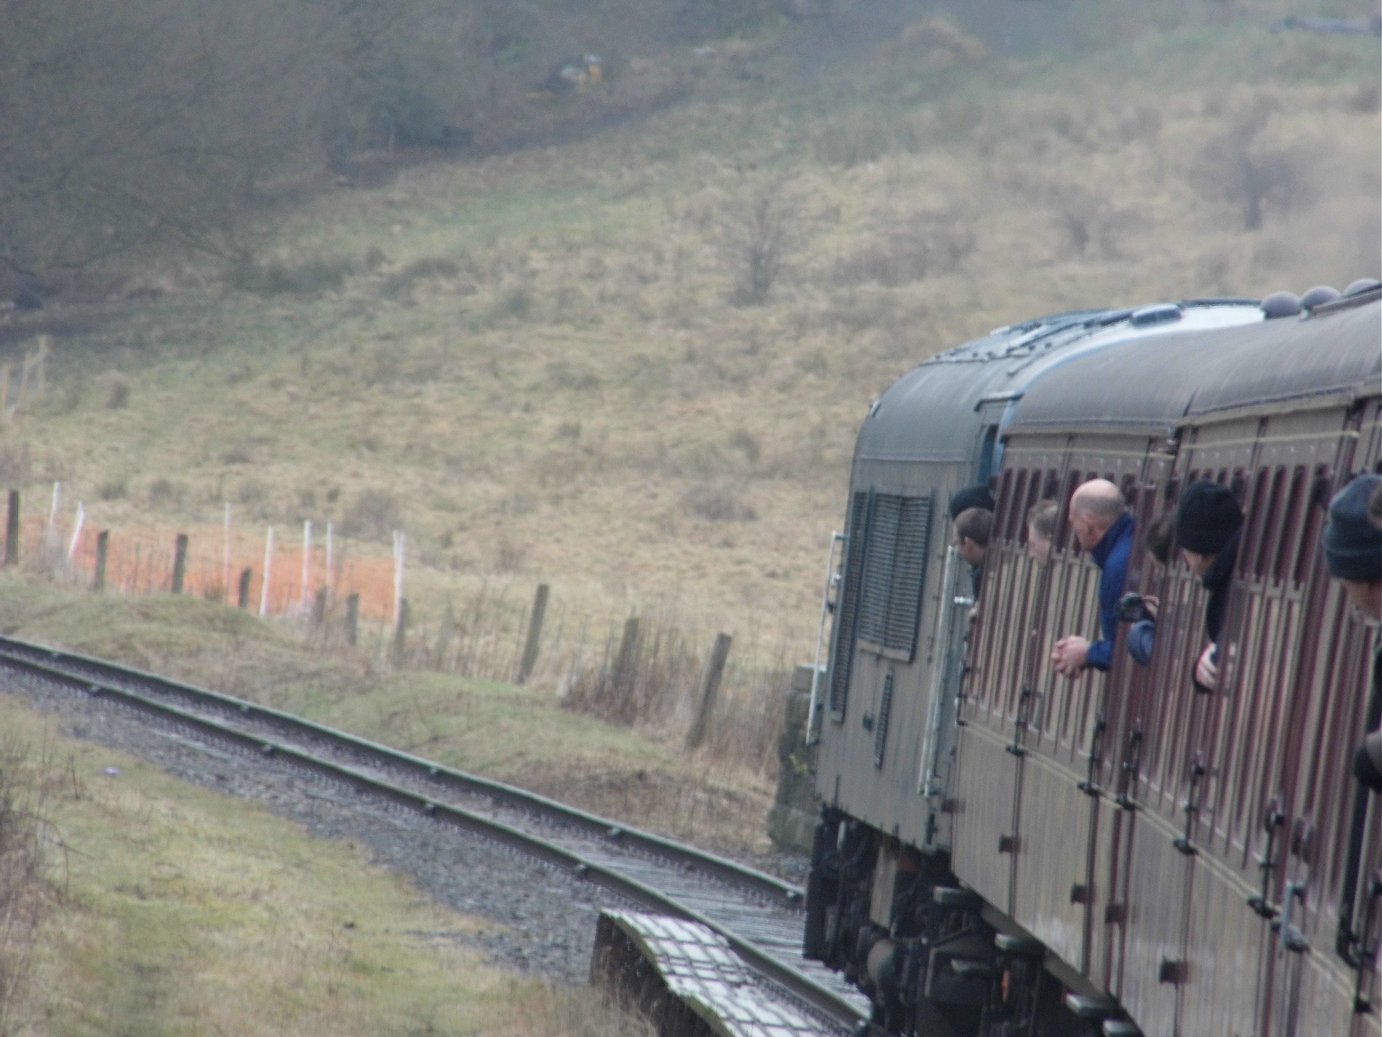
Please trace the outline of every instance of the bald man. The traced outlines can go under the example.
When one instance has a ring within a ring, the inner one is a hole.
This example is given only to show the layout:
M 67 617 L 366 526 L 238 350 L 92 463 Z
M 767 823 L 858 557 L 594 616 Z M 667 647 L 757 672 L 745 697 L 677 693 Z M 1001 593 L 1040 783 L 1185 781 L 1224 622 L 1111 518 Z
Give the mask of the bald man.
M 1099 613 L 1102 638 L 1092 642 L 1080 635 L 1068 635 L 1057 641 L 1050 654 L 1055 671 L 1073 680 L 1089 668 L 1106 671 L 1112 658 L 1114 640 L 1119 619 L 1118 603 L 1122 594 L 1134 538 L 1134 521 L 1117 486 L 1108 480 L 1093 479 L 1078 486 L 1070 499 L 1068 514 L 1070 528 L 1081 548 L 1091 554 L 1102 573 L 1099 588 Z

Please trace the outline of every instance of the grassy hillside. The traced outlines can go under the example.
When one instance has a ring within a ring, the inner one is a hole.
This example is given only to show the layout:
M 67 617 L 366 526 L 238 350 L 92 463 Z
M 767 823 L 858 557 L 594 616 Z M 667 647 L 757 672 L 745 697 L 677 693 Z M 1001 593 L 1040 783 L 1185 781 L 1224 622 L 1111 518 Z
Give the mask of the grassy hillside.
M 1119 11 L 1079 0 L 993 3 L 821 5 L 830 15 L 768 22 L 757 36 L 619 47 L 607 83 L 572 98 L 500 102 L 503 125 L 459 159 L 406 167 L 385 184 L 286 197 L 260 214 L 255 262 L 229 270 L 170 255 L 106 271 L 100 301 L 60 301 L 6 337 L 17 354 L 45 321 L 58 331 L 45 394 L 0 435 L 0 471 L 38 502 L 61 479 L 67 501 L 84 500 L 90 527 L 216 528 L 228 500 L 247 525 L 335 522 L 361 551 L 387 552 L 390 526 L 406 528 L 414 563 L 408 588 L 420 615 L 501 585 L 523 602 L 546 580 L 568 626 L 597 641 L 629 613 L 661 608 L 706 642 L 719 629 L 788 662 L 810 658 L 830 530 L 840 525 L 853 435 L 872 397 L 920 358 L 1013 319 L 1074 307 L 1345 283 L 1379 271 L 1377 39 L 1270 30 L 1284 3 L 1145 4 Z M 756 306 L 749 260 L 766 252 L 782 267 Z
M 759 832 L 771 766 L 764 676 L 812 657 L 830 532 L 841 525 L 853 436 L 872 398 L 919 359 L 1008 321 L 1068 308 L 1345 283 L 1381 271 L 1377 38 L 1270 31 L 1286 2 L 1098 4 L 1088 0 L 786 4 L 816 17 L 767 19 L 751 32 L 719 20 L 733 5 L 697 0 L 703 18 L 666 35 L 640 21 L 625 40 L 611 17 L 597 34 L 611 74 L 599 87 L 556 101 L 501 95 L 475 125 L 475 146 L 446 161 L 363 166 L 352 186 L 286 185 L 243 228 L 254 255 L 233 267 L 186 255 L 152 254 L 75 277 L 42 313 L 0 315 L 0 346 L 13 362 L 53 335 L 43 389 L 0 426 L 0 474 L 41 521 L 53 482 L 63 483 L 62 535 L 82 501 L 88 530 L 153 531 L 164 554 L 177 530 L 216 546 L 227 501 L 245 530 L 334 522 L 351 554 L 387 556 L 394 527 L 409 534 L 408 596 L 423 623 L 451 608 L 467 623 L 487 610 L 520 620 L 538 581 L 552 584 L 551 651 L 531 688 L 379 669 L 371 652 L 303 654 L 297 636 L 190 598 L 124 602 L 7 578 L 0 596 L 0 628 L 211 684 L 708 843 L 746 843 Z M 129 926 L 127 875 L 205 856 L 161 821 L 204 832 L 250 831 L 283 846 L 290 837 L 256 814 L 199 798 L 108 754 L 65 744 L 18 713 L 4 723 L 63 758 L 53 810 L 61 830 L 98 848 L 72 864 L 69 896 L 37 952 L 36 990 L 81 988 L 33 1032 L 83 1033 L 80 1004 L 127 997 L 120 1021 L 139 1031 L 203 1010 L 214 1027 L 273 1033 L 274 1022 L 215 1016 L 229 983 L 246 972 L 242 947 L 168 947 Z M 678 732 L 647 740 L 554 707 L 554 688 L 582 699 L 582 665 L 599 663 L 632 613 L 651 617 L 679 723 L 701 668 L 670 663 L 680 639 L 704 652 L 717 630 L 734 634 L 727 729 L 750 736 L 684 759 Z M 331 993 L 343 958 L 331 897 L 349 897 L 358 854 L 298 848 L 342 876 L 330 882 L 278 863 L 270 913 L 302 921 L 303 976 L 327 994 L 298 1008 L 308 1028 L 372 1027 L 370 1012 Z M 419 1016 L 446 1020 L 457 997 L 500 1025 L 533 998 L 450 953 L 398 943 L 381 922 L 382 942 L 349 953 L 417 976 Z M 228 910 L 218 893 L 232 859 L 161 895 L 143 914 Z M 415 912 L 419 928 L 457 926 L 390 888 L 380 919 Z M 109 948 L 129 945 L 137 968 L 112 979 Z M 1317 13 L 1360 18 L 1371 10 L 1342 0 Z M 109 815 L 144 824 L 135 840 L 109 829 Z M 107 874 L 89 864 L 116 852 L 130 856 Z M 94 774 L 119 765 L 130 779 L 105 786 Z M 475 983 L 455 994 L 456 965 Z M 188 954 L 205 964 L 184 982 Z M 541 4 L 511 5 L 533 20 Z

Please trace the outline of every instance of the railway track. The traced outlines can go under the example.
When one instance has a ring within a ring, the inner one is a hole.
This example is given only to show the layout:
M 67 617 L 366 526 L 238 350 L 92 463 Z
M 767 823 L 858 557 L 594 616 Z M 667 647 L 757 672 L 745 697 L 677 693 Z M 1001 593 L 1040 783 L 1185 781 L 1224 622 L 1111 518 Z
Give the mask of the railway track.
M 678 960 L 696 962 L 698 991 L 708 982 L 719 992 L 697 1011 L 721 1013 L 720 1033 L 841 1034 L 861 1032 L 867 1021 L 867 1003 L 836 976 L 799 956 L 804 915 L 801 888 L 737 862 L 581 811 L 508 785 L 457 770 L 237 698 L 99 660 L 17 640 L 0 637 L 0 670 L 27 674 L 77 692 L 91 700 L 119 704 L 174 732 L 255 758 L 285 762 L 352 790 L 497 842 L 604 889 L 619 899 L 612 920 L 601 926 L 602 937 L 617 933 L 623 953 L 637 944 L 651 963 L 675 973 Z M 727 948 L 738 965 L 708 970 L 704 962 L 722 957 L 712 946 Z M 734 1019 L 768 1019 L 777 1020 L 775 1031 L 738 1027 Z

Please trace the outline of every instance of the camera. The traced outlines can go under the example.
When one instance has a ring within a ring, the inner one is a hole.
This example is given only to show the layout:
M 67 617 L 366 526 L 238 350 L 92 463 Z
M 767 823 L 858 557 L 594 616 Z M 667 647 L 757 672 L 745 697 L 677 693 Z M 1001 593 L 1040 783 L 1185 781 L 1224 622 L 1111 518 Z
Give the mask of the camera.
M 1120 620 L 1124 622 L 1136 622 L 1151 618 L 1152 613 L 1148 609 L 1142 595 L 1135 592 L 1130 592 L 1123 595 L 1118 602 L 1118 615 Z

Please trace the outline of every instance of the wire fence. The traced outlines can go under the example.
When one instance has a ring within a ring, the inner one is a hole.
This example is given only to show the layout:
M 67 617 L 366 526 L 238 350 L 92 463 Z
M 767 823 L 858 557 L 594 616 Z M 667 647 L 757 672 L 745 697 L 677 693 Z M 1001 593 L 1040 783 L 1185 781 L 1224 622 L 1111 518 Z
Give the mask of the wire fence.
M 87 589 L 128 598 L 175 592 L 253 611 L 263 618 L 297 625 L 310 647 L 329 652 L 348 646 L 371 656 L 380 665 L 551 687 L 569 707 L 621 724 L 649 724 L 687 732 L 687 748 L 704 744 L 714 754 L 765 761 L 781 724 L 782 701 L 793 664 L 784 649 L 743 640 L 731 651 L 732 637 L 692 631 L 675 614 L 655 609 L 647 616 L 599 617 L 549 598 L 549 585 L 530 586 L 509 578 L 484 581 L 425 616 L 413 611 L 405 594 L 406 538 L 395 533 L 392 554 L 339 537 L 331 526 L 252 530 L 236 527 L 229 506 L 222 525 L 189 526 L 177 531 L 144 528 L 99 529 L 89 524 L 81 506 L 65 511 L 57 485 L 46 513 L 22 516 L 18 491 L 10 491 L 4 563 Z

